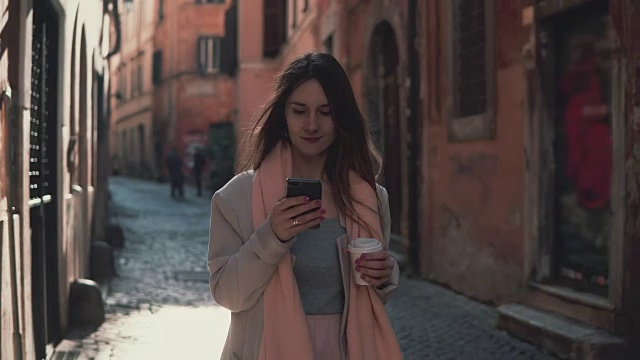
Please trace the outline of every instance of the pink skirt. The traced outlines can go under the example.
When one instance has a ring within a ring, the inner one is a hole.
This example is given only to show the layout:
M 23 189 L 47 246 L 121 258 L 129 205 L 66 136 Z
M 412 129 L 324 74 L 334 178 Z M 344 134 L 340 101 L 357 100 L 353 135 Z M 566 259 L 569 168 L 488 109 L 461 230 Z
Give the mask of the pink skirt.
M 340 350 L 340 340 L 341 314 L 329 314 L 325 315 L 306 315 L 306 318 L 313 349 L 314 360 L 343 360 Z

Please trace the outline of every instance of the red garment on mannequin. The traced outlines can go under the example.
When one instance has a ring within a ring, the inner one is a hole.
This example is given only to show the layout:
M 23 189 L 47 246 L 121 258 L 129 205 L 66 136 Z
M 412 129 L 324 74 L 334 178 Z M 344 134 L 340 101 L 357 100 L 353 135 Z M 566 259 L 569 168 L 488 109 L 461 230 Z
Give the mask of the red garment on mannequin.
M 596 54 L 584 59 L 566 74 L 561 84 L 561 91 L 567 100 L 564 112 L 564 119 L 567 147 L 567 160 L 566 175 L 574 184 L 579 203 L 582 207 L 590 209 L 602 208 L 607 205 L 610 197 L 612 166 L 612 146 L 611 131 L 607 121 L 607 112 L 599 110 L 606 106 L 603 100 L 601 83 L 598 73 Z

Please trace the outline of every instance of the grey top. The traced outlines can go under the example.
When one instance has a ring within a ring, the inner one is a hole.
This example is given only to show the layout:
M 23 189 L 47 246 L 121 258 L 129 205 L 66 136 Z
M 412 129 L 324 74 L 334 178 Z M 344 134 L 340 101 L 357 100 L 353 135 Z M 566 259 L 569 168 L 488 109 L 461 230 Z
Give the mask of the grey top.
M 304 310 L 307 315 L 328 314 L 341 314 L 344 309 L 344 291 L 337 244 L 335 239 L 347 232 L 340 224 L 338 217 L 322 221 L 319 229 L 308 229 L 298 234 L 296 242 L 292 246 L 290 250 L 296 257 L 293 271 L 296 278 Z

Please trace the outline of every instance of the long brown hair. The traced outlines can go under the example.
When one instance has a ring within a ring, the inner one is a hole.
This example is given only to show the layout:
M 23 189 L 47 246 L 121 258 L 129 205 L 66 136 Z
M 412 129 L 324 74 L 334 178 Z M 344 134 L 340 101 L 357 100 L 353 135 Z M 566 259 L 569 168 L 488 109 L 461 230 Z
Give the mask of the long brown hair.
M 299 85 L 308 80 L 315 79 L 320 83 L 328 100 L 336 130 L 336 138 L 327 150 L 327 155 L 323 171 L 333 188 L 335 200 L 338 210 L 346 216 L 364 226 L 372 233 L 371 229 L 364 223 L 355 211 L 350 190 L 349 172 L 352 170 L 371 186 L 377 197 L 376 178 L 379 174 L 382 164 L 381 157 L 370 139 L 369 127 L 358 107 L 349 78 L 339 62 L 331 54 L 321 53 L 308 53 L 295 60 L 277 77 L 275 92 L 262 108 L 256 121 L 245 142 L 246 152 L 241 170 L 258 169 L 274 147 L 281 141 L 285 147 L 291 144 L 286 134 L 285 105 L 290 95 Z

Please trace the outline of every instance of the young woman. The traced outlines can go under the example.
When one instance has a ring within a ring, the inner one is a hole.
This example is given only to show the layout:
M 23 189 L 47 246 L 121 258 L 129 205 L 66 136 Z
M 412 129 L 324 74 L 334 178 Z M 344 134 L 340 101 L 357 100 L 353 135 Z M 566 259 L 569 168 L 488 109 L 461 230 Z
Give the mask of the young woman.
M 231 323 L 222 359 L 309 359 L 390 360 L 403 358 L 384 309 L 387 297 L 397 287 L 399 276 L 398 266 L 387 250 L 390 233 L 390 217 L 386 190 L 375 183 L 373 158 L 379 159 L 369 138 L 368 126 L 359 110 L 348 78 L 342 67 L 330 54 L 311 53 L 294 60 L 279 77 L 275 93 L 265 107 L 251 134 L 246 168 L 252 169 L 236 176 L 212 197 L 208 262 L 211 292 L 215 301 L 232 312 Z M 385 250 L 367 254 L 358 260 L 358 272 L 370 285 L 356 285 L 346 249 L 350 240 L 359 237 L 373 237 L 382 241 Z M 285 180 L 289 177 L 317 179 L 322 183 L 322 201 L 311 201 L 304 196 L 285 198 Z

